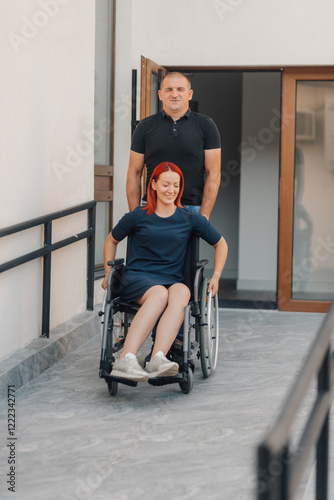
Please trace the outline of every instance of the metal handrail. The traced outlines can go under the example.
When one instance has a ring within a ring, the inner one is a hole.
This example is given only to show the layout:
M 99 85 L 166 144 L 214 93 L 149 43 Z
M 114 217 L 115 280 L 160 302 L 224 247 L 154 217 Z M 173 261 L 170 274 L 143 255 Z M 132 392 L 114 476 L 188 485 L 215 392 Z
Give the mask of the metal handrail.
M 42 308 L 42 329 L 41 336 L 49 338 L 50 326 L 50 299 L 51 277 L 51 253 L 56 250 L 77 242 L 83 239 L 87 239 L 87 250 L 88 254 L 87 263 L 87 310 L 93 310 L 94 306 L 94 269 L 95 247 L 95 230 L 96 208 L 96 201 L 91 201 L 63 210 L 59 211 L 20 223 L 8 227 L 0 230 L 0 238 L 8 236 L 40 225 L 44 225 L 44 246 L 36 250 L 6 262 L 0 265 L 0 273 L 4 272 L 41 257 L 43 257 L 43 285 Z M 52 221 L 58 219 L 80 212 L 88 209 L 88 228 L 89 229 L 52 244 Z
M 331 393 L 334 383 L 333 356 L 331 352 L 331 334 L 334 328 L 334 303 L 331 307 L 325 318 L 317 336 L 304 362 L 301 370 L 291 389 L 275 424 L 257 449 L 257 500 L 291 500 L 296 492 L 306 465 L 307 459 L 311 450 L 316 446 L 316 500 L 328 500 L 328 465 L 329 415 L 331 404 Z M 291 450 L 289 443 L 291 426 L 310 386 L 311 381 L 316 375 L 318 380 L 317 396 L 296 449 Z

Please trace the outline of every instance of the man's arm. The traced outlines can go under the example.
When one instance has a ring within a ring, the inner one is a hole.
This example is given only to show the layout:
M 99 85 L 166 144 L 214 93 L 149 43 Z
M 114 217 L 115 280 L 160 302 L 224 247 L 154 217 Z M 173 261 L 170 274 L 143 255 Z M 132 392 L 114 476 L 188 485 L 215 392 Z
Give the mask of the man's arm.
M 130 153 L 129 165 L 128 169 L 126 185 L 126 191 L 129 210 L 132 211 L 138 206 L 140 205 L 141 191 L 141 178 L 142 172 L 144 165 L 144 154 L 138 153 L 131 150 Z
M 209 149 L 204 151 L 205 168 L 206 178 L 204 187 L 203 196 L 200 213 L 208 219 L 209 219 L 212 209 L 216 200 L 217 195 L 220 183 L 221 175 L 221 148 L 215 149 Z

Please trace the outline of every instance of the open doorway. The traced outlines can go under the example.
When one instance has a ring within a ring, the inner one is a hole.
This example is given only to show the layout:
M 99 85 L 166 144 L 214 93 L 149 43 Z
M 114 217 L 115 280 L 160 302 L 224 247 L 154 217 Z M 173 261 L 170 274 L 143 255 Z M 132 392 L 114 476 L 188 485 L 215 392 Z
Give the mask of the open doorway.
M 258 71 L 193 70 L 176 68 L 189 75 L 195 95 L 191 104 L 192 110 L 212 117 L 219 129 L 222 141 L 222 178 L 217 200 L 210 219 L 213 224 L 225 237 L 229 246 L 229 255 L 222 277 L 219 298 L 222 307 L 277 308 L 277 258 L 278 236 L 279 182 L 281 114 L 281 70 Z M 213 264 L 213 253 L 211 248 L 203 242 L 202 252 Z

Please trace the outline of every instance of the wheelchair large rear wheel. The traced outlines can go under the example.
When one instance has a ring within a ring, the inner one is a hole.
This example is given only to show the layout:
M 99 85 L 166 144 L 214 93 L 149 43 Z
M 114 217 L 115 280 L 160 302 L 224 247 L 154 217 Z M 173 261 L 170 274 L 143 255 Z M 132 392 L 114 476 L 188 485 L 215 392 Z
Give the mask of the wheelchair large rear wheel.
M 209 278 L 205 277 L 202 286 L 200 304 L 201 317 L 200 334 L 200 355 L 202 371 L 205 378 L 209 377 L 216 368 L 218 356 L 219 328 L 218 293 L 213 297 L 207 293 L 207 289 L 209 281 Z

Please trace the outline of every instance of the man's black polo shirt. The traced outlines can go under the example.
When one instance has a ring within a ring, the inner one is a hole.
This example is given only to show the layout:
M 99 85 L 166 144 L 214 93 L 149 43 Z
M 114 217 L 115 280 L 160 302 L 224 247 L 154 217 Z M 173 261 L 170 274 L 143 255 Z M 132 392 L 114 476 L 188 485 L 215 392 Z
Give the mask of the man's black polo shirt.
M 204 185 L 204 150 L 220 148 L 220 136 L 217 127 L 212 119 L 204 115 L 192 112 L 189 108 L 185 115 L 175 122 L 172 118 L 163 111 L 145 118 L 137 125 L 132 138 L 131 150 L 145 155 L 144 159 L 147 169 L 147 184 L 155 167 L 163 161 L 169 161 L 177 165 L 184 175 L 185 187 L 181 203 L 188 205 L 201 205 Z

